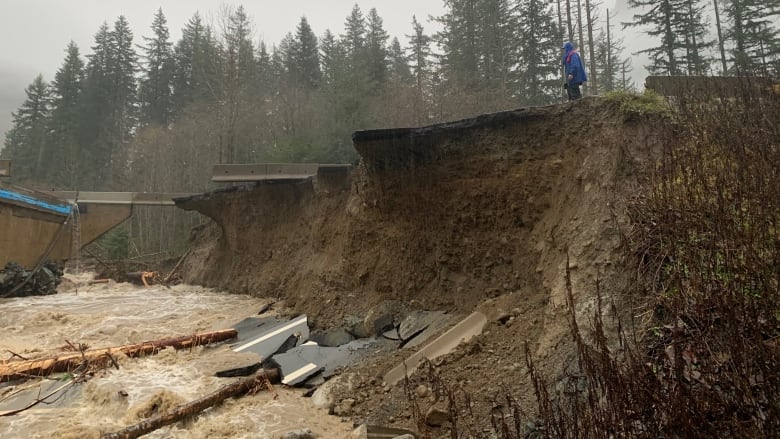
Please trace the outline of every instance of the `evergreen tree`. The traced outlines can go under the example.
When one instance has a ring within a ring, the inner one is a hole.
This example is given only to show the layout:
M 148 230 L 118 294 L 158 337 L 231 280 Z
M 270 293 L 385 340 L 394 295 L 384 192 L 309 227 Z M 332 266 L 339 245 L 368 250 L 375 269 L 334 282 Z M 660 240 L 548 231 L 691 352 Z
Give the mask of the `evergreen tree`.
M 553 10 L 541 0 L 525 0 L 520 3 L 518 12 L 521 47 L 519 56 L 521 67 L 516 89 L 517 96 L 523 105 L 545 105 L 554 102 L 559 95 L 560 83 L 558 76 L 560 61 L 559 43 L 562 39 L 559 28 L 556 24 Z
M 294 40 L 290 42 L 291 65 L 289 67 L 294 81 L 304 87 L 309 89 L 313 89 L 317 87 L 321 81 L 322 75 L 319 62 L 319 55 L 317 38 L 305 17 L 302 17 L 297 29 L 296 35 Z
M 480 51 L 478 15 L 478 0 L 445 0 L 446 14 L 435 19 L 441 24 L 443 29 L 435 35 L 435 40 L 443 52 L 440 63 L 443 80 L 453 83 L 454 87 L 468 91 L 472 91 L 480 87 L 479 68 L 479 55 Z
M 60 69 L 56 72 L 52 87 L 52 107 L 50 149 L 53 162 L 62 165 L 52 173 L 52 183 L 66 189 L 77 189 L 80 172 L 81 134 L 79 130 L 84 74 L 84 63 L 80 56 L 78 47 L 72 40 L 66 49 L 67 55 Z
M 389 66 L 388 72 L 391 78 L 392 79 L 401 84 L 409 83 L 412 77 L 409 62 L 405 53 L 397 37 L 394 37 L 388 50 Z
M 110 96 L 111 101 L 113 137 L 112 142 L 118 147 L 129 140 L 130 134 L 134 127 L 137 92 L 136 74 L 138 70 L 138 58 L 133 45 L 133 35 L 129 24 L 124 16 L 120 15 L 114 24 L 114 29 L 109 35 L 109 52 L 110 56 L 107 66 L 112 88 Z
M 80 105 L 81 113 L 79 125 L 80 139 L 82 143 L 79 157 L 79 161 L 84 172 L 79 176 L 79 188 L 83 190 L 97 189 L 100 182 L 104 180 L 103 170 L 109 165 L 110 149 L 106 137 L 110 131 L 109 124 L 111 109 L 111 84 L 109 72 L 110 46 L 109 48 L 110 31 L 108 25 L 104 22 L 100 27 L 94 37 L 95 45 L 91 47 L 92 53 L 86 56 L 88 60 Z
M 425 34 L 423 26 L 417 21 L 416 16 L 413 16 L 412 24 L 413 30 L 413 34 L 408 37 L 410 41 L 409 52 L 410 50 L 409 64 L 412 70 L 412 74 L 415 84 L 415 99 L 413 109 L 415 116 L 415 120 L 422 121 L 425 119 L 428 90 L 431 72 L 430 65 L 430 60 L 431 52 L 430 45 L 432 40 L 431 37 Z
M 345 74 L 346 52 L 342 44 L 336 38 L 330 30 L 326 30 L 321 40 L 320 49 L 320 58 L 321 62 L 323 79 L 325 83 L 332 86 L 335 85 L 340 75 Z
M 726 4 L 725 11 L 729 19 L 730 28 L 726 32 L 726 37 L 734 44 L 731 52 L 734 72 L 738 74 L 770 74 L 770 65 L 780 57 L 780 31 L 778 31 L 776 18 L 780 13 L 780 0 L 732 0 Z
M 491 92 L 504 96 L 508 94 L 505 85 L 512 82 L 511 73 L 517 58 L 518 37 L 517 32 L 518 25 L 508 0 L 481 0 L 479 7 L 480 17 L 479 35 L 481 52 L 479 68 L 483 86 Z M 520 2 L 519 8 L 523 8 L 523 2 Z
M 174 63 L 172 48 L 172 44 L 169 40 L 169 33 L 165 16 L 160 8 L 155 15 L 152 25 L 153 37 L 143 37 L 147 44 L 143 49 L 145 53 L 144 57 L 146 62 L 144 78 L 141 80 L 139 93 L 140 99 L 142 120 L 147 123 L 154 123 L 166 125 L 170 122 L 174 108 L 172 95 Z
M 20 181 L 31 180 L 42 182 L 46 176 L 47 140 L 47 134 L 50 111 L 50 92 L 48 84 L 44 81 L 42 75 L 38 75 L 29 86 L 25 89 L 26 99 L 18 110 L 12 114 L 13 127 L 6 135 L 3 156 L 14 161 L 14 179 Z
M 128 23 L 123 15 L 116 20 L 111 31 L 104 22 L 96 35 L 92 54 L 88 55 L 87 75 L 82 96 L 82 116 L 80 126 L 82 145 L 81 159 L 85 169 L 90 169 L 90 174 L 84 173 L 81 188 L 106 190 L 113 184 L 119 184 L 119 173 L 124 171 L 122 155 L 135 127 L 135 111 L 137 103 L 136 82 L 137 56 L 133 48 L 133 36 Z
M 345 33 L 341 39 L 345 51 L 349 56 L 350 62 L 350 66 L 353 71 L 361 68 L 360 62 L 365 48 L 366 40 L 366 26 L 365 19 L 358 5 L 356 3 L 345 23 Z
M 220 94 L 220 108 L 219 117 L 221 129 L 219 151 L 219 157 L 220 163 L 232 163 L 249 161 L 249 145 L 239 141 L 239 136 L 245 134 L 240 129 L 239 125 L 247 118 L 254 103 L 250 92 L 257 85 L 255 51 L 251 38 L 253 26 L 243 7 L 239 6 L 234 11 L 230 11 L 225 26 L 222 30 L 221 50 L 222 54 L 222 69 L 219 86 Z
M 389 37 L 383 26 L 383 20 L 378 14 L 375 8 L 372 8 L 367 15 L 367 26 L 365 54 L 366 60 L 365 60 L 369 78 L 372 82 L 376 90 L 380 85 L 385 83 L 387 77 L 388 67 L 387 41 Z
M 684 54 L 683 58 L 686 66 L 686 73 L 690 75 L 702 75 L 707 74 L 711 70 L 712 58 L 708 53 L 714 45 L 715 41 L 709 38 L 708 26 L 704 18 L 705 6 L 703 0 L 685 0 L 682 11 L 683 15 L 680 20 L 684 31 L 685 39 Z
M 600 33 L 597 38 L 595 44 L 595 64 L 598 75 L 600 79 L 600 85 L 602 90 L 607 92 L 615 90 L 625 90 L 629 89 L 622 79 L 624 63 L 627 59 L 630 63 L 630 58 L 626 58 L 623 54 L 624 48 L 622 39 L 614 37 L 610 26 L 608 17 L 608 22 L 606 30 Z
M 702 6 L 702 0 L 628 0 L 628 5 L 633 8 L 645 8 L 645 13 L 633 15 L 634 22 L 623 23 L 624 28 L 630 26 L 639 26 L 650 27 L 644 32 L 653 37 L 661 37 L 661 45 L 638 52 L 648 54 L 651 59 L 651 64 L 647 69 L 654 74 L 667 74 L 671 75 L 694 74 L 708 70 L 709 61 L 704 55 L 706 48 L 713 44 L 706 38 L 706 27 L 703 22 Z
M 196 13 L 186 24 L 182 31 L 182 37 L 177 43 L 174 50 L 173 99 L 176 111 L 180 112 L 189 105 L 195 102 L 211 103 L 217 99 L 217 78 L 219 69 L 216 42 L 211 29 L 203 23 L 200 15 Z

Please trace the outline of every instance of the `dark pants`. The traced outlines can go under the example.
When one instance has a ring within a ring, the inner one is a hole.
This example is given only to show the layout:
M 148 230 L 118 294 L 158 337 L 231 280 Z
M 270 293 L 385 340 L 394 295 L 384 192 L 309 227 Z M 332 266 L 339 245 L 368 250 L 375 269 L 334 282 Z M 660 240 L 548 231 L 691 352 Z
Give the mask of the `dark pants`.
M 569 81 L 567 85 L 567 92 L 569 100 L 576 100 L 582 98 L 580 87 L 581 83 L 577 82 Z

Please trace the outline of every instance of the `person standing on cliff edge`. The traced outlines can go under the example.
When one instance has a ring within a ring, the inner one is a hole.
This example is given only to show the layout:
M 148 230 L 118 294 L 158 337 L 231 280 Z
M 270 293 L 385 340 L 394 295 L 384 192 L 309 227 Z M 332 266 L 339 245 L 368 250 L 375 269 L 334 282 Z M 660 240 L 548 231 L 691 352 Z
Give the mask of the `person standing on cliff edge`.
M 587 81 L 587 77 L 580 55 L 574 48 L 573 42 L 566 41 L 562 48 L 564 52 L 562 60 L 566 77 L 566 88 L 569 100 L 576 100 L 582 97 L 580 88 L 581 84 Z

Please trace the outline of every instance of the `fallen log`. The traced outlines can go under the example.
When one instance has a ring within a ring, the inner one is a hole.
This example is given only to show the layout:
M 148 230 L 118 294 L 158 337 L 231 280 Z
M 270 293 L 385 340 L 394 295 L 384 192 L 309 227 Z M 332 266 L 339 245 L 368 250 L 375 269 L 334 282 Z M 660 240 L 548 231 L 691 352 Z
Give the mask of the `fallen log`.
M 94 279 L 87 282 L 88 285 L 91 285 L 109 283 L 110 281 L 110 279 L 105 278 L 103 279 Z
M 174 267 L 171 272 L 167 274 L 163 280 L 164 285 L 165 284 L 169 283 L 178 270 L 180 266 L 185 259 L 189 254 L 191 250 L 190 246 L 180 258 L 177 263 Z
M 33 376 L 44 376 L 54 373 L 71 371 L 86 362 L 93 364 L 97 363 L 110 364 L 112 355 L 122 353 L 132 358 L 155 354 L 164 348 L 171 347 L 178 350 L 206 344 L 225 341 L 236 337 L 238 332 L 234 329 L 227 329 L 218 331 L 175 338 L 165 339 L 102 349 L 86 350 L 82 352 L 73 352 L 45 358 L 21 361 L 13 361 L 0 365 L 0 383 Z
M 101 435 L 101 439 L 134 439 L 160 428 L 174 423 L 197 414 L 208 408 L 212 407 L 231 397 L 242 396 L 256 388 L 272 383 L 278 383 L 280 379 L 279 369 L 266 369 L 251 377 L 242 379 L 231 384 L 224 386 L 218 390 L 204 397 L 176 407 L 167 413 L 150 418 L 116 432 Z

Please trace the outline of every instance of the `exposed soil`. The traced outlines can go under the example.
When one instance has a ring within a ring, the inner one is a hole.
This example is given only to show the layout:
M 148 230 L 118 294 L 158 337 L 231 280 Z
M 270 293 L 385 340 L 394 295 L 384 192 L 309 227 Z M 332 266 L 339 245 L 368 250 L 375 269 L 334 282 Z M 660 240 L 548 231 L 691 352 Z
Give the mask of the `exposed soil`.
M 540 368 L 553 377 L 573 362 L 573 353 L 569 341 L 564 273 L 568 257 L 578 318 L 586 325 L 595 303 L 597 278 L 602 295 L 609 299 L 622 289 L 623 269 L 619 263 L 620 230 L 628 227 L 624 206 L 635 185 L 635 167 L 654 154 L 661 141 L 662 123 L 650 117 L 622 114 L 612 103 L 593 97 L 572 104 L 499 113 L 463 121 L 418 129 L 357 132 L 353 140 L 362 160 L 347 181 L 321 179 L 291 184 L 260 184 L 230 188 L 179 202 L 180 207 L 201 211 L 213 220 L 194 232 L 192 250 L 182 266 L 184 281 L 278 299 L 296 311 L 308 314 L 316 327 L 342 326 L 348 316 L 363 316 L 378 305 L 443 310 L 464 316 L 477 309 L 489 316 L 483 335 L 436 362 L 439 374 L 450 383 L 457 383 L 478 402 L 498 397 L 508 390 L 527 404 L 533 398 L 525 365 L 525 342 Z M 383 386 L 381 375 L 411 352 L 401 351 L 393 356 L 374 359 L 341 374 L 332 392 L 334 405 L 348 396 L 357 402 L 345 415 L 379 424 L 413 425 L 403 386 Z M 420 388 L 422 410 L 435 400 Z

